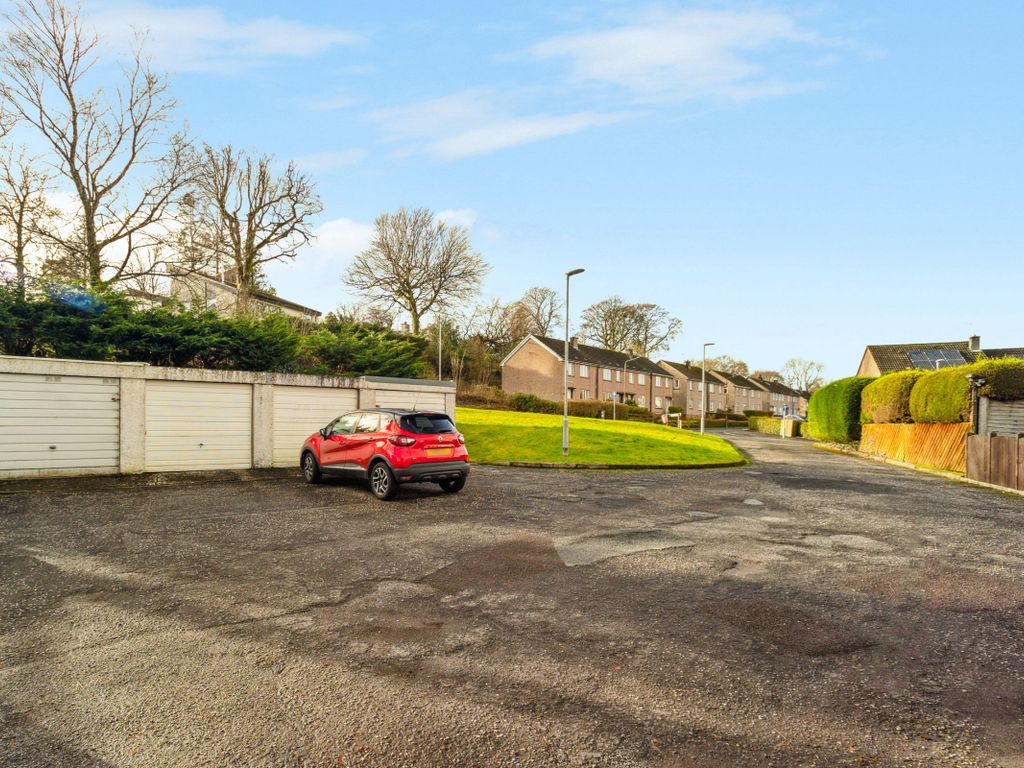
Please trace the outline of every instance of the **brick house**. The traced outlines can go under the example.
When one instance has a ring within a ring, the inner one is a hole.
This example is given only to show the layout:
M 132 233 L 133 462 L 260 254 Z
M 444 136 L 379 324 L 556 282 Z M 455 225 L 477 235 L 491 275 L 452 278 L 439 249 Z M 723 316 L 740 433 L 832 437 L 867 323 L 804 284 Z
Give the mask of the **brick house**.
M 690 418 L 699 418 L 701 409 L 702 387 L 701 367 L 688 361 L 681 363 L 662 360 L 658 364 L 673 376 L 677 393 L 674 403 L 684 410 L 686 416 Z M 706 377 L 708 386 L 707 413 L 725 411 L 727 394 L 724 382 L 714 376 L 714 372 L 709 369 Z
M 655 413 L 665 413 L 673 402 L 675 382 L 671 374 L 646 357 L 633 358 L 631 354 L 583 344 L 574 339 L 570 342 L 568 386 L 569 398 L 573 400 L 614 400 L 620 403 L 631 400 Z M 524 338 L 501 362 L 502 390 L 508 393 L 527 393 L 549 400 L 562 401 L 564 340 L 531 335 Z
M 779 382 L 773 382 L 751 378 L 750 380 L 765 392 L 767 406 L 763 410 L 771 411 L 774 415 L 806 415 L 806 403 L 809 397 L 803 401 L 803 410 L 801 410 L 801 393 Z
M 769 391 L 761 386 L 754 380 L 745 376 L 719 371 L 712 371 L 708 373 L 727 385 L 726 392 L 726 408 L 730 413 L 742 414 L 746 411 L 765 411 L 772 410 L 770 404 Z
M 910 369 L 932 370 L 971 363 L 983 358 L 1017 357 L 1024 358 L 1024 348 L 998 348 L 982 349 L 980 336 L 975 335 L 964 341 L 876 345 L 867 345 L 857 371 L 857 376 L 879 376 L 888 373 Z

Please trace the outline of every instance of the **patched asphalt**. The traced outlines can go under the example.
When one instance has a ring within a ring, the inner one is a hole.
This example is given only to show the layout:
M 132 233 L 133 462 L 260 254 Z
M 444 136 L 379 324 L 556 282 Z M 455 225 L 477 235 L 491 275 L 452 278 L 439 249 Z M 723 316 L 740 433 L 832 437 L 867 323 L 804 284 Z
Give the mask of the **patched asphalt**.
M 304 485 L 296 471 L 0 483 L 0 766 L 1024 766 L 1024 499 L 812 448 L 808 443 L 732 431 L 729 436 L 753 458 L 752 466 L 722 470 L 627 472 L 475 468 L 466 489 L 455 497 L 415 486 L 385 505 L 354 484 Z

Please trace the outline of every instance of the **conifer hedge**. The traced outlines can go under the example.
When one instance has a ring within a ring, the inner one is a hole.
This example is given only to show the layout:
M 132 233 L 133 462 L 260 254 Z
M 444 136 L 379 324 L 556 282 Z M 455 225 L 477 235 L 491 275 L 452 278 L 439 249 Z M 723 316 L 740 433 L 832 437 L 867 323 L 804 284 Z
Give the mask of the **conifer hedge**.
M 817 390 L 812 394 L 809 404 L 808 415 L 810 436 L 815 439 L 832 442 L 854 442 L 859 440 L 861 431 L 861 394 L 863 389 L 875 379 L 868 377 L 858 377 L 854 376 L 835 381 Z

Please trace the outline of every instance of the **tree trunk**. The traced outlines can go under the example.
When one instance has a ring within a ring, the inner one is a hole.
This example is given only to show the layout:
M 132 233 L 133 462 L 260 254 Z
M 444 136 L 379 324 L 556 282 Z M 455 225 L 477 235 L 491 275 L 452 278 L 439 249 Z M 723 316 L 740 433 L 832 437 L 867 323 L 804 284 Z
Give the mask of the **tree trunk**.
M 410 311 L 411 319 L 411 329 L 413 334 L 418 335 L 420 334 L 420 315 L 414 311 Z

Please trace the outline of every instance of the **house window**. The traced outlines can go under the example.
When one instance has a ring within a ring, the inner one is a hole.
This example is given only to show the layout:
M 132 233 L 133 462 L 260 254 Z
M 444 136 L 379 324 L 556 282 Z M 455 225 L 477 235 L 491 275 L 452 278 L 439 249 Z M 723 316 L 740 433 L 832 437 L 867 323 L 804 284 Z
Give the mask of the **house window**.
M 579 367 L 579 376 L 584 377 L 589 377 L 589 366 L 580 364 Z
M 699 392 L 703 392 L 703 382 L 697 382 L 697 391 Z
M 602 370 L 602 376 L 605 381 L 611 381 L 611 369 L 606 368 Z
M 645 407 L 646 405 L 646 399 L 644 395 L 639 395 L 637 398 L 637 403 L 639 407 Z
M 693 391 L 695 382 L 691 380 L 688 383 L 688 387 L 690 391 Z
M 673 389 L 677 391 L 680 387 L 680 385 L 678 379 L 673 379 Z
M 660 397 L 655 397 L 655 407 L 657 408 L 661 408 L 662 406 L 662 398 Z
M 616 370 L 615 375 L 615 379 L 618 383 L 622 381 L 622 376 L 621 372 L 622 371 Z
M 567 363 L 567 372 L 569 376 L 573 376 L 574 369 L 574 365 L 570 362 L 571 363 Z
M 586 389 L 580 389 L 580 400 L 588 400 L 590 397 L 590 391 Z
M 630 384 L 634 383 L 634 374 L 631 370 L 628 374 L 628 381 Z
M 655 376 L 654 378 L 654 382 L 655 386 L 660 387 L 661 385 L 661 377 L 659 376 Z
M 642 385 L 646 384 L 646 375 L 642 373 L 638 373 L 638 382 L 641 386 Z

